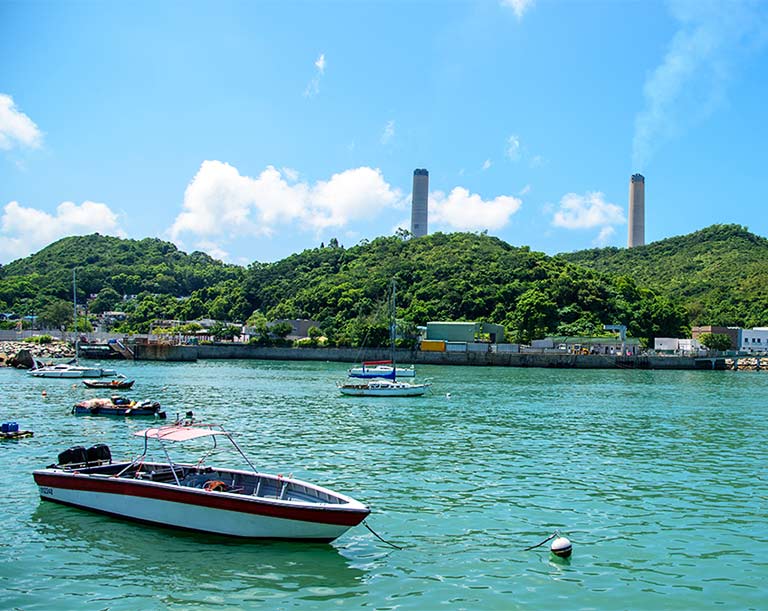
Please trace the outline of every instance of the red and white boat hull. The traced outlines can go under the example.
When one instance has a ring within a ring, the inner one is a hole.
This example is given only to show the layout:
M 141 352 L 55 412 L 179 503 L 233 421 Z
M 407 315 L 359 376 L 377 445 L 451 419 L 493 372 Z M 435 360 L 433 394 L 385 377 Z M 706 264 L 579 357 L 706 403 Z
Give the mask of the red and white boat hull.
M 85 474 L 50 468 L 34 471 L 34 478 L 43 499 L 142 522 L 234 537 L 331 541 L 362 521 L 369 514 L 369 508 L 353 499 L 334 493 L 344 503 L 322 503 L 250 496 L 185 487 L 175 484 L 121 478 L 108 475 Z M 300 485 L 317 487 L 298 480 L 290 480 Z

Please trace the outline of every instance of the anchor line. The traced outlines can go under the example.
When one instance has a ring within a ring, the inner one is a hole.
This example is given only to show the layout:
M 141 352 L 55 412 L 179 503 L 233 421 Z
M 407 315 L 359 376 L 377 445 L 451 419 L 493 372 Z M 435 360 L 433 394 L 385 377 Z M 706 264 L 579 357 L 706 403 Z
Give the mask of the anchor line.
M 526 548 L 522 551 L 529 551 L 533 549 L 537 548 L 543 545 L 549 541 L 553 539 L 559 535 L 558 531 L 555 531 L 554 533 L 539 543 L 535 545 Z
M 384 539 L 369 526 L 365 520 L 361 523 L 376 537 L 381 541 L 386 544 L 394 548 L 399 550 L 403 550 L 404 548 Z

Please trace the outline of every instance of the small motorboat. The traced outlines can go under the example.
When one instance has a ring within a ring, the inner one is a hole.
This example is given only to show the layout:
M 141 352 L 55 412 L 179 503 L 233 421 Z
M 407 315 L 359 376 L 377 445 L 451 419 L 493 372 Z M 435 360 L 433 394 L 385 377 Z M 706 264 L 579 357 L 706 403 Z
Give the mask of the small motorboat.
M 117 379 L 111 380 L 83 380 L 84 385 L 89 388 L 126 390 L 131 389 L 134 383 L 134 380 Z
M 42 500 L 51 501 L 141 522 L 239 538 L 299 540 L 330 542 L 361 522 L 369 515 L 370 509 L 359 501 L 326 488 L 293 478 L 259 472 L 228 432 L 218 425 L 177 423 L 133 433 L 144 440 L 144 449 L 132 461 L 112 463 L 110 449 L 102 443 L 91 447 L 75 446 L 59 454 L 57 464 L 34 471 L 33 476 Z M 207 439 L 200 461 L 187 463 L 175 462 L 170 458 L 170 445 Z M 204 460 L 215 450 L 221 450 L 223 445 L 231 449 L 247 464 L 248 469 L 208 466 Z M 159 446 L 164 460 L 156 463 L 147 457 L 150 442 Z
M 160 404 L 156 401 L 146 400 L 137 402 L 120 396 L 113 396 L 109 398 L 95 398 L 82 401 L 74 405 L 72 409 L 72 414 L 79 415 L 120 416 L 166 418 L 166 412 L 161 410 Z

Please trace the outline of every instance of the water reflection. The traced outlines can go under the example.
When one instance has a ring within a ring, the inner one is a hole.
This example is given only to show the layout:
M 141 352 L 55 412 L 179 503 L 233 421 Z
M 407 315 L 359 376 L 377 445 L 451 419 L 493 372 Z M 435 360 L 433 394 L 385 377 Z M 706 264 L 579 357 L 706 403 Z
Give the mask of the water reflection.
M 101 583 L 100 596 L 108 596 L 112 586 L 124 596 L 127 590 L 132 597 L 162 599 L 168 604 L 205 600 L 219 604 L 236 606 L 244 601 L 275 600 L 287 595 L 314 600 L 326 600 L 364 595 L 366 591 L 366 571 L 354 566 L 354 561 L 333 545 L 281 542 L 247 542 L 157 527 L 133 524 L 69 507 L 42 502 L 29 519 L 38 543 L 44 544 L 46 554 L 54 553 L 61 563 L 54 570 L 57 577 L 94 579 Z

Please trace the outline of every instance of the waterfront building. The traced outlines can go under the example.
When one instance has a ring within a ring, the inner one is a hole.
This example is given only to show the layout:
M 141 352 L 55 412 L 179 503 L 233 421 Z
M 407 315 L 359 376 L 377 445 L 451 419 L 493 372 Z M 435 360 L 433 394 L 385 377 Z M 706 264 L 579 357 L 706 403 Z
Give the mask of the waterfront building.
M 639 174 L 633 174 L 630 179 L 629 192 L 629 207 L 628 238 L 627 247 L 630 248 L 644 245 L 645 221 L 645 180 L 643 175 Z
M 625 338 L 622 342 L 621 338 L 613 337 L 548 336 L 542 339 L 533 340 L 529 349 L 523 351 L 537 351 L 545 353 L 574 354 L 584 354 L 622 356 L 622 346 L 624 350 L 623 356 L 634 356 L 640 353 L 640 340 L 636 338 Z
M 768 328 L 761 327 L 750 329 L 739 329 L 739 351 L 750 353 L 764 353 L 768 352 Z
M 670 355 L 693 356 L 699 356 L 706 351 L 698 340 L 685 338 L 668 338 L 656 337 L 654 340 L 654 349 L 656 353 Z
M 693 326 L 691 332 L 691 338 L 699 340 L 702 334 L 726 334 L 731 340 L 731 349 L 739 349 L 741 344 L 740 337 L 740 328 L 736 327 L 728 327 L 708 325 L 702 326 Z
M 429 172 L 425 169 L 415 169 L 413 175 L 412 204 L 411 227 L 410 232 L 414 238 L 428 235 L 428 202 L 429 180 Z
M 495 324 L 479 322 L 428 322 L 426 328 L 426 340 L 438 340 L 474 343 L 472 342 L 504 343 L 504 326 Z

